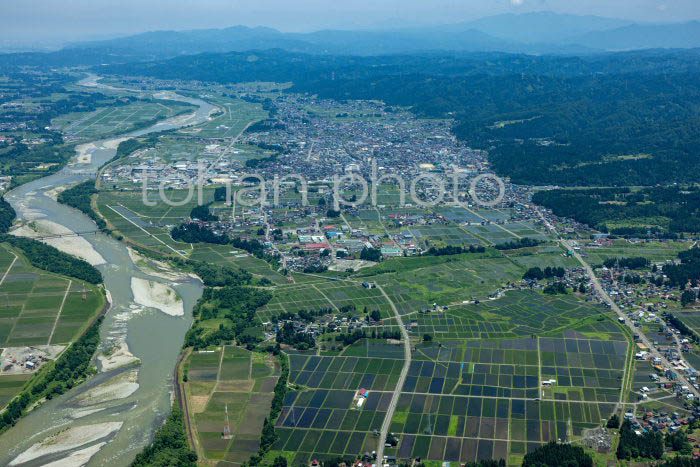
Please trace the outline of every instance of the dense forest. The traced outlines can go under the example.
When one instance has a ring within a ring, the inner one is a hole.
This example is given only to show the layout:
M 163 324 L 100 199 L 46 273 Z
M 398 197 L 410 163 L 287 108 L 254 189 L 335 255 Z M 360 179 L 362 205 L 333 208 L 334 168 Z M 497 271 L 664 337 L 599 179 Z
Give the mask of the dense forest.
M 219 288 L 206 287 L 202 296 L 193 309 L 193 314 L 197 320 L 185 337 L 185 346 L 193 346 L 196 350 L 225 342 L 236 341 L 240 344 L 248 344 L 253 345 L 261 341 L 262 334 L 260 326 L 255 314 L 256 310 L 268 303 L 272 296 L 268 290 L 242 286 L 226 286 Z M 199 325 L 201 321 L 215 318 L 225 318 L 224 322 L 214 332 Z
M 0 197 L 0 233 L 7 233 L 10 229 L 16 217 L 16 212 L 8 202 L 2 197 Z
M 91 198 L 93 194 L 97 194 L 98 190 L 96 189 L 94 180 L 89 180 L 78 184 L 58 194 L 57 202 L 68 205 L 79 210 L 92 219 L 101 230 L 106 229 L 106 222 L 96 214 L 91 205 Z
M 700 248 L 694 248 L 677 253 L 680 260 L 680 264 L 665 264 L 662 269 L 663 272 L 667 277 L 669 284 L 673 287 L 685 286 L 690 281 L 695 281 L 700 280 Z
M 554 442 L 550 442 L 525 455 L 522 465 L 524 467 L 542 467 L 546 466 L 557 467 L 561 466 L 574 467 L 593 467 L 593 460 L 590 455 L 586 454 L 583 448 L 569 444 L 559 444 Z
M 620 438 L 617 450 L 617 458 L 623 460 L 627 460 L 639 458 L 648 458 L 659 459 L 663 456 L 664 450 L 664 440 L 662 434 L 657 432 L 646 432 L 640 436 L 636 434 L 630 421 L 626 419 L 620 428 Z
M 684 232 L 700 232 L 700 186 L 673 187 L 654 187 L 632 190 L 628 188 L 560 189 L 536 192 L 533 197 L 533 202 L 551 209 L 557 216 L 568 217 L 602 231 L 618 235 L 644 237 L 652 235 L 676 236 Z

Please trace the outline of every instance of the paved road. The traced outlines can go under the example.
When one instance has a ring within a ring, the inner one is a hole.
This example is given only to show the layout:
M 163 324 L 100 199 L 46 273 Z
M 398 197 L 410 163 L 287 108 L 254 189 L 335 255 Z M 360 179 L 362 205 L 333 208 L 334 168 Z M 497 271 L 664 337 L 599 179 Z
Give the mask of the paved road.
M 596 291 L 603 301 L 608 304 L 617 315 L 624 320 L 624 324 L 635 334 L 639 336 L 639 340 L 647 347 L 652 356 L 660 358 L 663 365 L 668 368 L 674 368 L 671 364 L 658 350 L 640 329 L 636 328 L 633 323 L 611 298 L 605 290 L 589 265 L 579 253 L 575 251 L 570 243 L 566 240 L 560 237 L 556 229 L 537 208 L 537 212 L 547 227 L 558 239 L 561 244 L 569 251 L 573 252 L 574 256 L 584 268 L 588 277 Z M 690 391 L 697 397 L 700 393 L 690 382 L 684 374 L 677 373 L 677 377 L 683 384 L 687 385 Z
M 398 381 L 394 391 L 382 425 L 380 435 L 376 452 L 377 456 L 377 466 L 383 465 L 383 453 L 391 422 L 410 366 L 411 360 L 411 350 L 408 332 L 403 323 L 401 315 L 393 302 L 380 285 L 376 286 L 389 303 L 393 311 L 398 324 L 401 331 L 404 348 L 404 364 Z

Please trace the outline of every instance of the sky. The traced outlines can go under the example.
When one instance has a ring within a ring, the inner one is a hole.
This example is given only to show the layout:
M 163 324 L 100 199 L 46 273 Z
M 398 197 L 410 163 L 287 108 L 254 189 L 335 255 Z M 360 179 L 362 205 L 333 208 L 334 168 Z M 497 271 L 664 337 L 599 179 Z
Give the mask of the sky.
M 55 40 L 62 41 L 105 38 L 154 30 L 174 30 L 229 27 L 235 25 L 266 26 L 289 32 L 305 32 L 323 29 L 336 29 L 381 28 L 455 23 L 502 13 L 520 13 L 545 10 L 563 13 L 621 18 L 644 22 L 673 22 L 700 19 L 700 0 L 349 0 L 61 0 L 3 0 L 2 9 L 3 26 L 0 30 L 0 42 L 37 42 Z

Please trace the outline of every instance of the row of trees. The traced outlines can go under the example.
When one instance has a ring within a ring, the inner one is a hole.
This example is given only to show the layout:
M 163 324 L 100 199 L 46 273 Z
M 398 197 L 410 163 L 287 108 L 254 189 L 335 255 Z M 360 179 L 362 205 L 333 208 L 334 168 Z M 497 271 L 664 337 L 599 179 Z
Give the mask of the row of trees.
M 543 242 L 539 240 L 526 237 L 522 238 L 503 243 L 495 245 L 495 248 L 499 250 L 511 250 L 525 248 L 533 247 L 537 246 Z
M 641 257 L 622 257 L 620 258 L 608 258 L 604 260 L 604 266 L 608 268 L 615 268 L 642 269 L 648 267 L 650 262 L 647 258 Z
M 248 240 L 237 237 L 231 238 L 225 234 L 217 234 L 207 227 L 194 223 L 188 223 L 174 227 L 171 231 L 171 237 L 175 240 L 187 243 L 208 243 L 224 245 L 229 244 L 236 248 L 246 251 L 254 256 L 262 259 L 264 256 L 264 247 L 257 239 Z M 208 208 L 204 207 L 208 213 Z M 197 214 L 204 215 L 202 212 Z
M 8 242 L 14 247 L 20 249 L 29 260 L 32 265 L 38 268 L 59 274 L 74 277 L 85 281 L 94 284 L 102 283 L 103 279 L 100 271 L 86 261 L 63 252 L 51 246 L 29 238 L 11 236 L 13 235 L 1 234 L 0 241 Z
M 456 255 L 466 253 L 483 253 L 486 251 L 484 246 L 469 245 L 468 247 L 457 246 L 431 247 L 424 253 L 424 255 L 433 256 L 439 256 Z
M 541 280 L 547 278 L 555 278 L 553 277 L 561 278 L 565 276 L 565 269 L 562 267 L 549 267 L 549 266 L 542 269 L 539 267 L 533 267 L 527 270 L 523 275 L 523 279 L 537 280 Z

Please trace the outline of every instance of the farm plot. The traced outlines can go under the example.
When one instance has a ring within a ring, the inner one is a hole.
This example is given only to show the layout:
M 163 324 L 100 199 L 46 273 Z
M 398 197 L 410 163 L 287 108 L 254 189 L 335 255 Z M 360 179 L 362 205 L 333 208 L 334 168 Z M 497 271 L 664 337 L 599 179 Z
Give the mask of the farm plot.
M 22 390 L 25 384 L 31 377 L 31 370 L 21 368 L 11 361 L 11 357 L 36 352 L 26 348 L 44 346 L 49 344 L 56 345 L 67 344 L 76 338 L 104 304 L 104 298 L 94 287 L 76 280 L 52 274 L 33 268 L 17 253 L 4 245 L 0 245 L 0 409 Z M 48 353 L 53 355 L 55 350 Z
M 138 101 L 126 105 L 106 107 L 87 114 L 83 113 L 70 113 L 59 117 L 53 120 L 52 124 L 60 129 L 65 134 L 84 139 L 95 139 L 111 135 L 124 133 L 134 128 L 138 128 L 153 123 L 158 120 L 168 118 L 195 108 L 186 104 L 174 101 Z
M 217 96 L 211 100 L 224 112 L 222 114 L 202 124 L 186 131 L 195 134 L 199 137 L 206 138 L 232 138 L 238 136 L 245 128 L 249 123 L 267 118 L 268 113 L 262 109 L 260 104 L 256 103 L 251 103 L 237 99 L 233 99 Z
M 644 257 L 652 261 L 657 262 L 669 260 L 677 258 L 677 253 L 688 248 L 688 244 L 681 241 L 654 242 L 634 243 L 627 240 L 614 240 L 612 245 L 594 248 L 586 248 L 590 264 L 602 264 L 606 258 L 623 257 Z
M 426 344 L 417 347 L 390 429 L 401 438 L 396 454 L 402 459 L 416 457 L 463 462 L 518 457 L 548 441 L 570 439 L 581 435 L 585 429 L 596 426 L 612 413 L 619 398 L 625 358 L 628 342 L 583 339 L 575 333 L 567 333 L 570 337 L 558 338 L 532 338 L 488 340 L 446 341 L 442 345 Z
M 169 206 L 155 195 L 149 195 L 149 201 L 155 203 L 154 207 L 144 203 L 140 194 L 102 191 L 98 198 L 98 209 L 114 228 L 133 241 L 146 247 L 163 251 L 168 254 L 179 253 L 193 259 L 213 264 L 228 265 L 245 269 L 252 274 L 266 278 L 277 284 L 285 283 L 286 279 L 280 274 L 273 270 L 269 263 L 228 245 L 200 244 L 193 244 L 177 242 L 170 235 L 170 230 L 189 216 L 191 210 L 196 204 L 196 198 L 182 206 Z M 174 191 L 168 195 L 174 201 L 186 198 L 184 191 Z M 204 189 L 204 203 L 213 200 L 213 189 Z
M 326 459 L 344 454 L 355 456 L 375 449 L 378 437 L 375 433 L 381 426 L 404 362 L 395 358 L 369 358 L 338 356 L 332 357 L 297 354 L 291 354 L 290 359 L 290 382 L 299 385 L 304 390 L 288 392 L 284 402 L 284 407 L 277 423 L 276 432 L 281 436 L 273 448 L 275 454 L 293 454 L 294 463 L 304 463 L 311 459 Z M 373 353 L 393 355 L 391 349 L 377 347 Z M 356 396 L 361 388 L 368 391 L 366 398 Z
M 409 229 L 416 239 L 423 242 L 428 241 L 433 245 L 443 243 L 447 245 L 457 246 L 487 244 L 481 237 L 457 225 L 428 225 L 426 226 L 417 226 Z
M 448 311 L 412 315 L 409 324 L 411 333 L 415 335 L 432 334 L 443 339 L 466 338 L 486 338 L 515 337 L 554 331 L 568 327 L 599 314 L 602 310 L 578 299 L 566 296 L 554 297 L 527 291 L 508 291 L 503 298 L 473 304 L 450 307 Z
M 369 280 L 381 284 L 402 314 L 419 311 L 435 303 L 439 305 L 451 305 L 476 298 L 485 299 L 502 285 L 521 278 L 525 270 L 506 258 L 501 257 L 491 258 L 469 257 L 469 255 L 463 255 L 448 261 L 413 269 L 398 267 L 395 272 L 373 276 L 365 276 Z
M 4 247 L 0 247 L 0 256 L 5 269 L 0 275 L 1 280 L 0 287 L 0 347 L 16 347 L 68 343 L 73 339 L 102 305 L 104 300 L 94 287 L 81 282 L 41 271 L 30 266 L 19 255 L 15 261 L 15 254 Z
M 263 354 L 252 353 L 237 347 L 225 346 L 214 351 L 195 352 L 191 354 L 185 363 L 184 368 L 188 378 L 184 385 L 189 406 L 190 421 L 195 428 L 199 447 L 205 458 L 211 461 L 219 461 L 219 465 L 240 465 L 257 453 L 264 420 L 269 413 L 274 387 L 279 376 L 279 368 L 276 362 Z

